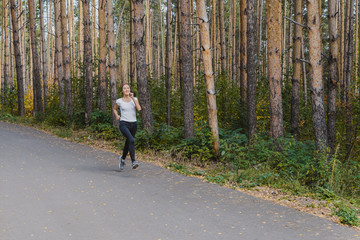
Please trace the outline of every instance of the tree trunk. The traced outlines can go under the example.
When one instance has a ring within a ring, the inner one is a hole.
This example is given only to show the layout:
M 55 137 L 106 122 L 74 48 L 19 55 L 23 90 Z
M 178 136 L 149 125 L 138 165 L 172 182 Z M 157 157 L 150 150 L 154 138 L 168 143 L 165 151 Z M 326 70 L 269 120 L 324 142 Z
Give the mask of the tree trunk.
M 294 27 L 294 55 L 293 72 L 292 85 L 291 92 L 292 90 L 291 99 L 291 129 L 293 135 L 297 137 L 299 136 L 299 117 L 300 95 L 300 90 L 301 68 L 302 68 L 300 59 L 302 58 L 301 55 L 302 33 L 302 27 L 296 24 Z M 303 11 L 302 0 L 296 0 L 294 8 L 295 17 L 295 21 L 302 25 Z
M 65 98 L 66 112 L 68 116 L 71 116 L 73 113 L 72 99 L 71 78 L 70 66 L 69 45 L 68 40 L 67 21 L 66 2 L 64 1 L 60 1 L 61 11 L 62 40 L 62 52 L 63 56 L 64 78 L 64 82 Z
M 212 10 L 211 27 L 211 32 L 212 36 L 211 40 L 212 48 L 212 58 L 214 59 L 213 64 L 213 68 L 216 72 L 217 61 L 216 63 L 217 45 L 217 40 L 216 35 L 217 37 L 217 33 L 216 28 L 217 30 L 216 24 L 217 20 L 216 15 L 216 0 L 212 0 Z
M 256 81 L 257 83 L 256 70 L 257 67 L 256 62 L 256 33 L 257 35 L 256 28 L 256 19 L 254 6 L 255 4 L 255 0 L 248 0 L 247 3 L 247 73 L 248 77 L 247 86 L 247 96 L 248 118 L 248 123 L 249 129 L 248 134 L 249 142 L 251 142 L 253 137 L 256 132 L 256 125 L 257 121 L 256 114 Z
M 184 94 L 183 96 L 184 106 L 183 105 L 184 113 L 184 137 L 189 138 L 194 137 L 194 121 L 193 98 L 193 77 L 192 60 L 191 37 L 191 31 L 190 20 L 191 16 L 190 11 L 190 0 L 181 0 L 179 3 L 181 19 L 180 24 L 180 48 L 181 74 L 183 90 Z M 226 65 L 225 66 L 224 71 L 226 70 Z M 224 62 L 226 63 L 226 57 Z
M 339 68 L 338 74 L 339 72 L 340 90 L 340 95 L 341 101 L 343 101 L 345 88 L 343 72 L 344 68 L 344 62 L 345 56 L 344 58 L 345 52 L 345 48 L 344 50 L 345 43 L 344 39 L 345 39 L 345 0 L 339 0 L 340 2 L 340 13 L 339 22 L 340 20 L 339 26 L 341 26 L 340 37 L 340 52 L 339 65 L 338 70 Z
M 70 34 L 69 38 L 70 38 L 69 42 L 70 48 L 70 63 L 71 73 L 72 77 L 74 75 L 77 68 L 76 69 L 75 60 L 75 33 L 74 14 L 73 1 L 74 0 L 70 0 L 69 5 L 70 5 L 69 12 L 69 28 Z M 82 0 L 78 1 L 80 2 Z
M 117 88 L 116 61 L 116 48 L 114 32 L 113 8 L 113 6 L 112 1 L 107 0 L 107 29 L 108 37 L 109 55 L 109 59 L 108 64 L 109 68 L 110 86 L 111 110 L 112 109 L 113 109 L 116 103 L 117 95 Z M 112 112 L 112 118 L 113 124 L 114 126 L 118 126 L 118 122 L 115 116 Z
M 232 60 L 231 64 L 232 74 L 232 85 L 233 83 L 233 86 L 236 81 L 237 66 L 236 53 L 237 52 L 236 49 L 236 24 L 237 20 L 236 9 L 236 1 L 234 0 L 232 0 L 232 8 L 233 6 L 232 13 L 232 24 L 233 22 L 232 29 Z
M 4 42 L 3 40 L 4 48 L 4 58 L 3 83 L 2 89 L 3 95 L 3 103 L 7 103 L 8 99 L 7 94 L 8 96 L 9 84 L 9 36 L 8 17 L 8 0 L 4 0 L 3 3 L 3 26 Z
M 220 41 L 221 59 L 221 72 L 224 74 L 226 74 L 227 67 L 226 64 L 227 58 L 226 53 L 226 49 L 225 30 L 224 11 L 224 0 L 219 0 L 218 3 L 219 25 L 220 37 Z
M 327 133 L 324 101 L 323 90 L 322 72 L 321 55 L 321 26 L 319 12 L 318 0 L 307 0 L 308 17 L 309 39 L 309 50 L 310 66 L 311 84 L 310 84 L 312 104 L 313 118 L 313 126 L 315 135 L 315 139 L 316 147 L 319 151 L 324 152 L 328 144 L 327 141 Z
M 78 27 L 79 25 L 78 32 L 78 46 L 79 44 L 78 53 L 78 61 L 83 62 L 84 56 L 84 31 L 83 26 L 84 28 L 83 17 L 83 1 L 81 0 L 79 2 L 79 20 Z M 78 73 L 78 76 L 80 76 L 81 72 L 80 70 Z
M 64 78 L 63 61 L 62 46 L 61 27 L 61 23 L 60 4 L 60 0 L 56 0 L 54 5 L 55 11 L 55 34 L 56 42 L 55 46 L 56 50 L 55 52 L 56 58 L 56 67 L 55 76 L 57 79 L 59 91 L 59 104 L 60 108 L 64 109 L 65 105 L 64 87 L 64 83 L 63 76 Z
M 345 20 L 345 47 L 344 70 L 344 75 L 343 73 L 344 78 L 345 90 L 346 112 L 346 128 L 347 148 L 351 147 L 352 135 L 353 137 L 352 124 L 351 101 L 351 82 L 353 58 L 353 30 L 354 4 L 354 0 L 348 0 L 347 3 L 347 8 Z
M 329 24 L 329 32 L 330 52 L 329 65 L 328 88 L 328 111 L 327 115 L 328 119 L 327 125 L 328 137 L 328 142 L 332 155 L 335 151 L 336 135 L 336 100 L 338 81 L 339 81 L 338 76 L 338 66 L 337 68 L 338 60 L 338 32 L 336 14 L 337 16 L 337 4 L 338 0 L 329 0 L 328 6 L 329 10 L 328 18 Z
M 99 109 L 104 112 L 106 112 L 106 55 L 107 51 L 106 44 L 106 17 L 105 8 L 106 0 L 99 0 L 99 10 L 98 8 L 99 14 L 98 12 L 99 20 L 99 73 Z
M 240 52 L 241 56 L 240 63 L 240 91 L 241 97 L 244 103 L 248 100 L 246 95 L 247 91 L 247 65 L 246 67 L 247 61 L 247 45 L 246 47 L 247 39 L 247 34 L 246 36 L 247 30 L 247 26 L 246 5 L 246 1 L 248 0 L 240 0 L 240 9 L 241 25 L 240 29 L 241 33 Z
M 130 38 L 130 86 L 133 86 L 134 82 L 134 77 L 135 73 L 134 68 L 135 70 L 134 65 L 135 65 L 134 62 L 134 41 L 133 37 L 134 27 L 134 23 L 131 19 L 129 26 L 130 24 L 129 40 Z M 130 4 L 130 18 L 133 19 L 134 17 L 133 4 L 132 0 L 129 0 Z
M 34 114 L 36 115 L 43 112 L 42 91 L 41 87 L 41 83 L 40 66 L 38 53 L 37 48 L 36 28 L 35 19 L 35 5 L 34 0 L 30 0 L 28 1 L 29 13 L 29 27 L 31 43 L 32 58 L 33 68 L 33 81 L 34 103 Z
M 92 64 L 92 38 L 91 31 L 90 8 L 90 1 L 92 0 L 83 0 L 84 33 L 84 54 L 85 76 L 85 121 L 88 125 L 90 122 L 92 113 L 93 97 L 93 87 Z
M 146 73 L 145 51 L 144 38 L 144 17 L 143 0 L 132 0 L 134 9 L 134 16 L 133 20 L 134 24 L 134 42 L 136 58 L 137 82 L 139 97 L 140 104 L 142 107 L 141 116 L 143 127 L 146 130 L 150 133 L 154 132 L 153 131 L 153 120 L 151 108 L 151 102 L 150 93 L 148 87 L 148 83 Z
M 171 122 L 171 60 L 172 58 L 171 53 L 172 33 L 172 4 L 171 0 L 167 0 L 167 5 L 166 26 L 167 29 L 166 34 L 166 50 L 165 65 L 165 69 L 166 81 L 165 83 L 166 87 L 167 117 L 167 125 L 170 126 Z
M 13 35 L 13 41 L 15 57 L 16 65 L 17 86 L 18 104 L 18 113 L 21 117 L 25 115 L 24 99 L 24 88 L 23 84 L 24 82 L 23 75 L 22 54 L 21 56 L 20 43 L 19 30 L 18 19 L 16 10 L 17 6 L 15 2 L 15 0 L 10 0 L 11 8 L 12 25 Z
M 262 30 L 262 25 L 263 7 L 263 0 L 257 0 L 257 41 L 258 39 L 257 46 L 257 58 L 260 65 L 261 54 Z
M 41 52 L 42 58 L 41 56 L 42 64 L 41 62 L 42 68 L 42 78 L 43 82 L 44 98 L 44 110 L 46 114 L 47 112 L 48 106 L 47 99 L 48 91 L 47 87 L 48 83 L 48 76 L 47 78 L 48 69 L 46 55 L 47 57 L 46 50 L 45 37 L 45 33 L 43 19 L 43 11 L 44 13 L 43 5 L 43 1 L 41 0 L 39 1 L 40 9 L 40 28 L 41 48 Z
M 268 45 L 268 72 L 269 82 L 270 104 L 270 133 L 272 138 L 275 139 L 284 136 L 283 127 L 283 115 L 282 104 L 281 81 L 281 35 L 282 22 L 281 9 L 281 0 L 271 0 L 267 4 L 267 19 Z
M 206 0 L 197 0 L 197 4 L 196 6 L 197 10 L 197 14 L 200 21 L 201 47 L 202 51 L 205 74 L 206 85 L 207 95 L 206 93 L 207 99 L 208 112 L 209 124 L 211 129 L 213 140 L 213 148 L 218 156 L 220 145 L 217 114 L 216 96 L 214 80 L 214 75 L 212 65 L 212 61 L 210 39 L 210 26 L 208 17 L 206 11 Z

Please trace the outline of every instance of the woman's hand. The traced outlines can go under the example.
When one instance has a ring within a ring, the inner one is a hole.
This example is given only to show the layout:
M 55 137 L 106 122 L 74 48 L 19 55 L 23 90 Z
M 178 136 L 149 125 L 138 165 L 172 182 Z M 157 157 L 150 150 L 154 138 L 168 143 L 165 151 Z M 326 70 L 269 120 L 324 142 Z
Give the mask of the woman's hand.
M 130 92 L 129 95 L 132 100 L 134 97 L 134 93 Z

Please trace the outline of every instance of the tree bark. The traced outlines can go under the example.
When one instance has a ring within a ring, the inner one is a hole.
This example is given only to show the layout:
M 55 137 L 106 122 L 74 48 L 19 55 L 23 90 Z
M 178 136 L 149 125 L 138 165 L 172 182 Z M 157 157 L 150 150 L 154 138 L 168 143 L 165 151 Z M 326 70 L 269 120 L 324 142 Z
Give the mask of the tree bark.
M 48 81 L 48 76 L 47 78 L 48 69 L 46 55 L 47 57 L 46 50 L 45 37 L 45 33 L 43 19 L 43 11 L 44 13 L 43 5 L 43 1 L 41 0 L 39 1 L 40 9 L 40 28 L 41 48 L 41 56 L 42 64 L 41 62 L 42 68 L 42 78 L 43 82 L 44 100 L 44 109 L 45 113 L 47 113 L 48 105 L 47 101 L 48 95 L 48 87 L 47 89 Z
M 256 81 L 257 83 L 256 70 L 257 67 L 256 62 L 256 53 L 257 55 L 256 46 L 256 39 L 257 35 L 256 28 L 256 19 L 254 6 L 255 4 L 255 0 L 248 0 L 247 3 L 247 74 L 248 78 L 247 85 L 247 97 L 248 119 L 248 124 L 249 128 L 248 133 L 249 143 L 251 143 L 252 139 L 256 132 L 256 126 L 257 122 L 256 113 Z
M 351 147 L 352 135 L 353 137 L 352 124 L 351 101 L 351 81 L 353 61 L 353 30 L 354 4 L 354 0 L 347 1 L 346 10 L 347 8 L 345 19 L 345 48 L 344 67 L 343 71 L 345 90 L 346 112 L 346 128 L 347 148 Z
M 106 0 L 99 0 L 99 7 L 98 11 L 99 11 L 98 15 L 99 19 L 99 109 L 104 112 L 106 112 L 106 58 L 106 51 L 107 53 L 106 44 L 106 16 L 105 9 L 106 5 Z
M 116 48 L 114 32 L 113 6 L 112 1 L 108 0 L 107 3 L 107 29 L 108 37 L 109 59 L 108 64 L 109 68 L 110 86 L 111 110 L 112 109 L 113 109 L 116 103 L 117 95 L 117 88 L 116 61 L 116 54 L 115 50 Z M 112 118 L 113 124 L 114 126 L 118 126 L 118 122 L 113 112 L 112 114 Z
M 22 58 L 20 44 L 19 27 L 18 22 L 18 18 L 16 10 L 17 6 L 15 0 L 10 0 L 11 8 L 11 13 L 13 36 L 13 41 L 15 57 L 16 65 L 17 86 L 18 104 L 18 113 L 20 116 L 24 116 L 25 114 L 24 97 L 24 86 Z
M 56 67 L 55 76 L 58 83 L 59 93 L 59 104 L 60 108 L 64 109 L 65 107 L 64 83 L 63 78 L 64 74 L 63 67 L 63 60 L 62 47 L 61 26 L 60 2 L 60 0 L 56 0 L 54 5 L 55 13 L 55 37 L 56 42 L 55 46 L 56 50 L 55 49 L 56 61 Z
M 9 82 L 9 37 L 8 18 L 8 0 L 3 0 L 3 29 L 4 39 L 3 43 L 4 47 L 4 60 L 3 79 L 2 91 L 3 95 L 3 104 L 7 103 L 7 98 L 9 87 L 10 87 Z
M 150 93 L 148 87 L 148 83 L 146 73 L 145 51 L 144 38 L 144 17 L 143 0 L 132 0 L 134 9 L 134 16 L 133 20 L 134 24 L 134 42 L 136 58 L 137 84 L 139 95 L 139 100 L 142 107 L 141 116 L 144 129 L 151 133 L 153 132 L 153 120 L 151 108 L 151 102 Z
M 133 37 L 134 27 L 134 21 L 131 20 L 129 25 L 130 25 L 129 39 L 130 41 L 130 79 L 130 86 L 132 86 L 134 85 L 135 73 L 134 50 L 134 41 Z M 130 4 L 130 18 L 133 19 L 134 17 L 134 13 L 133 4 L 132 0 L 129 0 Z
M 309 48 L 310 68 L 311 82 L 310 86 L 311 92 L 312 105 L 313 117 L 312 115 L 316 147 L 320 152 L 324 152 L 328 144 L 327 141 L 327 131 L 325 118 L 325 108 L 324 103 L 322 75 L 321 52 L 321 28 L 319 12 L 318 0 L 307 0 L 308 17 L 309 39 Z
M 184 137 L 189 138 L 194 137 L 194 121 L 193 98 L 193 77 L 192 60 L 191 37 L 191 31 L 190 20 L 191 16 L 190 11 L 190 0 L 182 0 L 179 2 L 180 12 L 180 19 L 181 17 L 180 26 L 180 48 L 181 74 L 183 90 L 184 93 L 183 98 L 184 104 L 183 108 L 184 112 Z M 225 66 L 224 71 L 226 70 L 226 64 Z M 225 65 L 226 63 L 226 57 L 225 59 Z
M 207 93 L 206 92 L 208 111 L 208 117 L 213 139 L 213 149 L 218 156 L 220 146 L 217 113 L 216 97 L 214 79 L 214 74 L 212 66 L 212 61 L 210 39 L 210 26 L 208 17 L 206 11 L 206 0 L 197 0 L 197 4 L 196 6 L 197 10 L 197 14 L 200 22 L 201 46 L 202 51 L 204 68 L 205 72 L 206 87 Z
M 299 137 L 299 117 L 300 95 L 300 84 L 302 64 L 299 60 L 301 57 L 302 31 L 302 27 L 295 23 L 294 30 L 294 54 L 293 73 L 292 84 L 291 93 L 292 91 L 291 98 L 291 128 L 292 133 L 295 137 Z M 294 8 L 295 17 L 295 21 L 300 24 L 302 24 L 303 10 L 302 4 L 302 0 L 296 0 Z
M 60 1 L 61 11 L 61 15 L 62 37 L 62 52 L 63 56 L 64 78 L 64 82 L 65 98 L 66 112 L 68 116 L 71 116 L 73 113 L 72 97 L 71 80 L 70 64 L 69 47 L 67 26 L 67 21 L 66 2 L 64 1 Z
M 83 26 L 84 28 L 83 17 L 83 1 L 81 0 L 79 2 L 79 20 L 78 27 L 79 25 L 78 34 L 78 46 L 79 44 L 78 53 L 78 61 L 83 62 L 84 56 L 83 57 L 84 51 L 84 31 Z M 78 73 L 78 76 L 80 76 L 81 72 L 80 70 Z
M 166 26 L 166 49 L 165 66 L 166 84 L 166 99 L 167 105 L 166 103 L 167 109 L 167 125 L 170 126 L 171 124 L 171 61 L 172 57 L 171 55 L 172 35 L 172 4 L 171 0 L 167 0 L 167 5 Z
M 36 28 L 35 19 L 35 5 L 34 0 L 30 0 L 28 1 L 29 13 L 29 27 L 31 43 L 32 60 L 33 66 L 33 81 L 34 103 L 34 114 L 36 115 L 43 112 L 42 91 L 41 87 L 41 83 L 40 66 L 38 53 L 37 48 Z
M 240 48 L 241 59 L 240 60 L 240 88 L 241 92 L 240 92 L 243 102 L 246 103 L 247 99 L 247 94 L 246 96 L 247 90 L 247 65 L 246 67 L 247 61 L 247 45 L 246 47 L 247 40 L 247 36 L 246 34 L 247 30 L 247 26 L 246 5 L 247 0 L 240 0 L 240 9 L 241 25 L 240 29 L 241 33 Z
M 91 31 L 90 8 L 90 1 L 92 0 L 83 0 L 84 33 L 84 54 L 85 76 L 85 121 L 88 125 L 90 122 L 92 113 L 93 97 L 93 87 L 92 64 L 92 38 Z
M 220 41 L 221 59 L 221 72 L 224 74 L 226 74 L 227 67 L 226 63 L 227 59 L 226 53 L 226 49 L 225 30 L 224 11 L 224 0 L 219 0 L 218 3 L 219 24 L 220 37 Z
M 337 6 L 338 0 L 329 0 L 328 6 L 329 10 L 328 16 L 329 26 L 329 32 L 330 52 L 329 65 L 328 88 L 328 111 L 327 115 L 328 119 L 327 125 L 328 137 L 328 143 L 331 151 L 331 155 L 335 153 L 336 133 L 336 97 L 338 86 L 339 79 L 338 76 L 338 50 L 339 52 L 338 43 L 338 36 L 339 38 L 338 32 L 336 14 L 337 16 Z
M 269 82 L 270 104 L 270 133 L 272 138 L 275 139 L 284 136 L 283 125 L 282 95 L 281 90 L 281 35 L 282 22 L 281 9 L 281 0 L 271 0 L 267 4 L 267 12 L 268 52 L 268 72 Z

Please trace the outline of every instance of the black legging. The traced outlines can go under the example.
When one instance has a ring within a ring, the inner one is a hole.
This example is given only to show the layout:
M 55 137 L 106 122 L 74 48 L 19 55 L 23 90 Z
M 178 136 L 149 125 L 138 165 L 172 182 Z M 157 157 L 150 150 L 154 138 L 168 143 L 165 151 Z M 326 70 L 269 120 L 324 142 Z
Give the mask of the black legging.
M 130 152 L 130 156 L 132 161 L 135 161 L 135 139 L 134 139 L 137 129 L 137 122 L 132 122 L 120 121 L 120 125 L 119 126 L 120 130 L 126 139 L 125 145 L 123 151 L 122 159 L 125 159 L 128 153 L 129 150 Z

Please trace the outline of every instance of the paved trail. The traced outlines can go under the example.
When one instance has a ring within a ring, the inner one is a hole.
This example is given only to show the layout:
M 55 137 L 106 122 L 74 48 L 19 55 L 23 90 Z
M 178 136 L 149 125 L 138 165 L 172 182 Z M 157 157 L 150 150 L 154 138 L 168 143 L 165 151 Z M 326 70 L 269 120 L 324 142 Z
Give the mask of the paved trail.
M 259 199 L 190 177 L 186 177 L 142 161 L 138 169 L 132 170 L 128 161 L 123 172 L 118 171 L 118 155 L 67 141 L 30 128 L 0 122 L 0 240 L 65 240 L 69 239 L 78 240 L 159 240 L 184 240 L 188 239 L 201 240 L 223 239 L 232 240 L 282 240 L 305 239 L 303 240 L 359 239 L 359 232 L 344 226 Z

